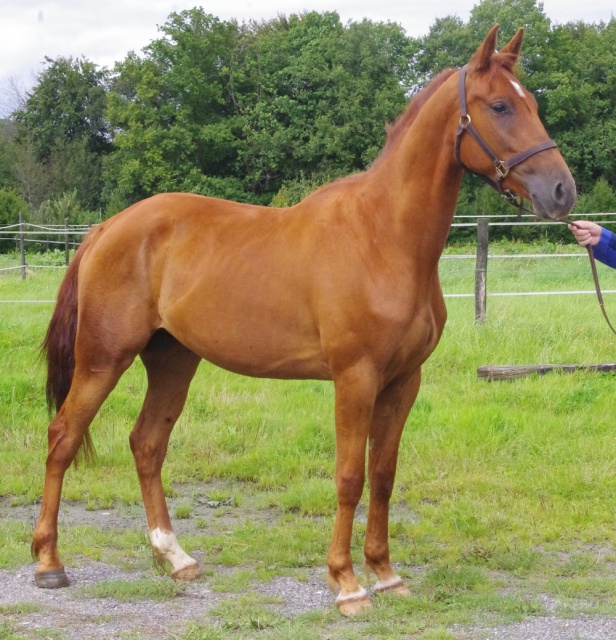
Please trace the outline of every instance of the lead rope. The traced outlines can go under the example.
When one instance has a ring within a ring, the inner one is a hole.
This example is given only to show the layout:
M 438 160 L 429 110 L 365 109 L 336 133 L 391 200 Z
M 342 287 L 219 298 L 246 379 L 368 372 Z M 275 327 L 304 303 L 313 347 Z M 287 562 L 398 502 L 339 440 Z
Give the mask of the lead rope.
M 610 320 L 606 311 L 599 281 L 594 253 L 592 246 L 588 245 L 586 247 L 588 254 L 592 273 L 594 281 L 597 298 L 600 308 L 607 324 L 613 333 L 616 334 L 616 330 Z M 566 221 L 561 221 L 565 224 L 570 224 L 576 228 L 580 228 L 579 226 L 572 222 L 567 223 Z
M 606 311 L 598 275 L 594 253 L 592 246 L 586 245 L 586 249 L 588 254 L 591 270 L 595 287 L 596 295 L 601 311 L 608 326 L 612 332 L 616 335 L 616 330 L 612 324 Z M 524 205 L 524 201 L 521 197 L 518 201 L 510 200 L 506 195 L 500 194 L 511 204 L 517 208 L 519 218 L 521 215 L 522 211 L 535 215 L 533 211 Z M 581 228 L 573 222 L 561 221 L 564 224 L 571 225 L 577 228 Z
M 596 295 L 601 311 L 610 330 L 616 335 L 616 330 L 612 324 L 606 311 L 598 275 L 594 253 L 592 246 L 586 245 L 588 255 L 595 287 Z M 523 211 L 535 215 L 534 211 L 525 206 L 525 200 L 521 197 L 517 197 L 507 190 L 505 192 L 501 192 L 501 196 L 510 204 L 517 208 L 518 221 Z M 573 222 L 561 221 L 564 224 L 571 225 L 577 228 L 581 228 Z

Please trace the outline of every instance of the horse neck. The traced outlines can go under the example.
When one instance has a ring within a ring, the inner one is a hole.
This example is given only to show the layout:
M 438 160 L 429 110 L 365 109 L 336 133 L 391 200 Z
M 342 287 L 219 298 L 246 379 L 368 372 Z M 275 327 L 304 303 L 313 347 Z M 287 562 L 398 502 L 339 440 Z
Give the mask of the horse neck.
M 373 184 L 381 193 L 381 197 L 387 204 L 388 221 L 409 247 L 421 246 L 422 259 L 430 258 L 436 264 L 444 247 L 451 224 L 460 188 L 463 171 L 454 159 L 454 140 L 458 117 L 457 81 L 450 79 L 427 101 L 396 145 L 377 161 L 368 173 Z

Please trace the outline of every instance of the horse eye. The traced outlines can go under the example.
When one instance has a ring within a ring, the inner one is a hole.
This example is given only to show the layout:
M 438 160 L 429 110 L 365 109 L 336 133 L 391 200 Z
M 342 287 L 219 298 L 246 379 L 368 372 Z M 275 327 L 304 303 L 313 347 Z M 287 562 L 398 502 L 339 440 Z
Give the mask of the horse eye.
M 507 112 L 507 105 L 503 102 L 496 102 L 498 103 L 494 103 L 491 107 L 494 113 L 499 114 L 503 114 Z

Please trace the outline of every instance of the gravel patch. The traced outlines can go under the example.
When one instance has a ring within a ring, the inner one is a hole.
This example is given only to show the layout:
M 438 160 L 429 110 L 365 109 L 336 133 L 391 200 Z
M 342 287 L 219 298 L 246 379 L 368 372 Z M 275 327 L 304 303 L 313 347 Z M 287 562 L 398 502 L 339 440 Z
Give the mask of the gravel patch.
M 2 635 L 2 622 L 7 620 L 18 636 L 32 640 L 47 638 L 54 640 L 92 640 L 178 638 L 190 624 L 213 627 L 222 623 L 213 613 L 213 609 L 225 601 L 236 599 L 239 594 L 213 591 L 207 580 L 184 584 L 178 595 L 162 601 L 141 599 L 126 602 L 110 598 L 98 598 L 83 592 L 89 587 L 109 581 L 157 580 L 152 569 L 128 569 L 87 559 L 83 565 L 65 569 L 72 586 L 57 590 L 38 589 L 34 583 L 35 563 L 11 570 L 0 570 L 0 639 Z M 456 640 L 616 640 L 616 617 L 579 615 L 574 618 L 558 617 L 560 603 L 553 596 L 539 595 L 544 615 L 530 617 L 521 622 L 495 626 L 485 623 L 471 627 L 455 625 L 448 630 Z M 301 579 L 281 575 L 250 587 L 248 592 L 272 599 L 271 609 L 290 619 L 305 613 L 318 610 L 333 611 L 335 597 L 327 590 L 325 566 L 301 571 Z M 81 504 L 63 502 L 60 514 L 61 523 L 68 525 L 85 523 L 107 531 L 144 527 L 145 518 L 142 505 L 87 512 Z M 191 520 L 176 520 L 176 530 L 179 535 L 193 531 L 195 518 L 211 516 L 211 509 L 218 508 L 207 498 L 208 490 L 207 486 L 201 490 Z M 38 505 L 9 506 L 8 500 L 0 498 L 0 512 L 9 513 L 12 520 L 34 523 L 38 512 Z M 216 525 L 234 527 L 245 517 L 244 510 L 225 508 L 217 512 Z M 265 509 L 251 512 L 251 518 L 257 517 L 267 522 L 276 520 L 276 512 Z M 195 557 L 210 571 L 226 573 L 241 569 L 213 566 L 196 553 Z M 190 488 L 194 506 L 195 488 Z M 181 494 L 174 500 L 180 502 L 184 499 Z
M 266 583 L 259 585 L 257 592 L 262 595 L 278 598 L 283 602 L 277 609 L 285 615 L 291 617 L 319 608 L 325 608 L 333 607 L 335 596 L 329 591 L 324 578 L 325 570 L 313 571 L 306 582 L 289 577 L 277 577 Z
M 54 631 L 67 639 L 99 639 L 120 637 L 128 631 L 136 632 L 144 637 L 153 637 L 180 626 L 182 621 L 193 621 L 198 623 L 206 620 L 208 611 L 220 601 L 220 594 L 213 594 L 204 583 L 188 584 L 180 596 L 166 602 L 144 600 L 133 602 L 124 602 L 109 598 L 94 598 L 83 595 L 83 588 L 110 580 L 132 581 L 149 576 L 145 572 L 125 571 L 115 566 L 89 561 L 86 567 L 67 569 L 67 575 L 74 586 L 55 590 L 40 589 L 35 586 L 33 576 L 36 565 L 23 567 L 16 571 L 0 571 L 0 581 L 2 585 L 0 596 L 0 607 L 15 605 L 36 605 L 32 613 L 20 614 L 14 623 L 17 631 L 29 637 L 40 637 L 46 631 Z
M 466 631 L 454 630 L 456 640 L 614 640 L 616 636 L 616 619 L 591 617 L 582 615 L 574 619 L 563 619 L 552 616 L 531 618 L 525 621 L 490 629 L 479 627 Z
M 60 638 L 68 640 L 110 640 L 129 637 L 142 639 L 178 637 L 190 624 L 214 627 L 218 623 L 211 613 L 223 600 L 234 599 L 238 595 L 215 592 L 204 582 L 186 583 L 177 596 L 165 601 L 141 600 L 125 602 L 110 598 L 97 598 L 84 594 L 84 588 L 108 581 L 154 580 L 151 571 L 127 570 L 101 562 L 88 561 L 86 566 L 66 569 L 71 587 L 55 590 L 37 589 L 33 579 L 35 563 L 15 570 L 0 570 L 0 608 L 7 612 L 16 633 L 25 638 Z M 581 615 L 570 619 L 552 614 L 558 603 L 548 596 L 545 608 L 549 615 L 531 617 L 523 621 L 495 627 L 479 625 L 470 628 L 454 625 L 450 630 L 455 640 L 616 640 L 616 618 Z M 333 607 L 334 598 L 327 588 L 321 568 L 308 571 L 305 581 L 283 575 L 257 586 L 255 592 L 260 595 L 276 599 L 277 603 L 269 606 L 288 618 L 319 609 L 328 610 Z
M 110 598 L 97 598 L 84 594 L 84 588 L 108 581 L 131 581 L 143 578 L 153 580 L 152 571 L 128 571 L 106 563 L 88 561 L 86 566 L 66 569 L 71 585 L 67 588 L 52 590 L 39 589 L 35 585 L 33 577 L 37 564 L 28 565 L 12 571 L 0 570 L 0 607 L 11 613 L 10 607 L 21 607 L 21 612 L 16 611 L 12 621 L 16 631 L 28 638 L 42 638 L 47 632 L 68 640 L 101 640 L 125 637 L 129 632 L 138 638 L 174 637 L 191 623 L 212 626 L 217 623 L 210 615 L 211 609 L 225 599 L 232 599 L 237 595 L 213 592 L 205 582 L 186 583 L 179 595 L 167 601 L 140 600 L 125 602 Z M 289 577 L 279 577 L 258 586 L 257 594 L 275 598 L 280 602 L 273 607 L 288 618 L 316 609 L 333 607 L 333 597 L 326 587 L 321 570 L 313 570 L 305 582 Z M 32 605 L 33 610 L 27 613 L 27 607 Z

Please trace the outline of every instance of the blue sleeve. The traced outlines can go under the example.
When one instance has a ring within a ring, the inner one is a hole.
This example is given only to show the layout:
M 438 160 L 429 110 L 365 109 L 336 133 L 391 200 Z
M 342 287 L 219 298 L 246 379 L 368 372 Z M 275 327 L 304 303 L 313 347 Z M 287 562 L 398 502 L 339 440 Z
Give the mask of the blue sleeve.
M 596 259 L 605 264 L 613 268 L 616 268 L 616 235 L 603 227 L 599 243 L 594 246 L 594 254 Z

